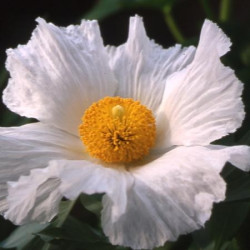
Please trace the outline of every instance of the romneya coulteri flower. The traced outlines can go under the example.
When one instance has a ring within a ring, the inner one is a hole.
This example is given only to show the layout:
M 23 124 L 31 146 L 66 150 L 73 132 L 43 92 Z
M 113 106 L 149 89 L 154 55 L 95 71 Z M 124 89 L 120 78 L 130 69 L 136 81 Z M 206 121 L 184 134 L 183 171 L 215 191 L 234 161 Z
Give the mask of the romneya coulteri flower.
M 212 145 L 212 142 L 234 131 L 241 126 L 244 115 L 243 105 L 241 100 L 242 84 L 236 77 L 233 71 L 221 63 L 220 57 L 229 51 L 231 43 L 227 36 L 211 21 L 206 20 L 203 25 L 198 46 L 183 48 L 179 45 L 164 50 L 146 36 L 142 19 L 136 15 L 130 19 L 129 35 L 126 43 L 118 47 L 104 46 L 96 21 L 84 21 L 79 25 L 60 28 L 39 18 L 37 26 L 29 43 L 7 51 L 8 57 L 6 65 L 11 77 L 2 99 L 9 109 L 22 116 L 36 118 L 38 122 L 19 127 L 1 128 L 0 179 L 0 210 L 5 217 L 16 224 L 22 224 L 34 221 L 44 222 L 53 219 L 58 211 L 58 204 L 62 198 L 75 199 L 82 193 L 90 194 L 103 193 L 102 226 L 111 243 L 141 249 L 163 245 L 168 240 L 176 240 L 179 235 L 191 232 L 203 226 L 210 217 L 213 203 L 225 200 L 226 183 L 219 174 L 226 162 L 230 162 L 239 169 L 249 171 L 249 148 L 245 146 L 235 146 L 231 147 Z

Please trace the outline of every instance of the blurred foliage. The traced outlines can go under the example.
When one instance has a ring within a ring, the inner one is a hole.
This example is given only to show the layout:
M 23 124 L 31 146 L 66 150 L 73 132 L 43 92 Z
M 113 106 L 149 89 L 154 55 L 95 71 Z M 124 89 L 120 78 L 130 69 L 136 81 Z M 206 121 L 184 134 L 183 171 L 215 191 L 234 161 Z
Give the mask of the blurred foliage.
M 134 9 L 142 7 L 145 8 L 152 9 L 156 9 L 160 11 L 167 7 L 171 9 L 174 3 L 181 0 L 153 0 L 155 1 L 149 0 L 102 0 L 97 3 L 95 7 L 86 14 L 85 13 L 84 18 L 89 19 L 96 19 L 101 20 L 106 17 L 119 11 L 126 9 Z
M 116 246 L 112 246 L 102 232 L 100 219 L 102 195 L 82 195 L 75 201 L 62 201 L 60 207 L 58 216 L 49 224 L 40 224 L 34 223 L 27 225 L 16 227 L 9 222 L 1 218 L 2 231 L 0 248 L 5 249 L 32 250 L 56 250 L 61 249 L 66 250 L 89 249 L 93 250 L 128 249 Z M 249 236 L 250 232 L 250 178 L 248 173 L 244 173 L 228 164 L 224 169 L 222 175 L 228 184 L 226 199 L 225 201 L 215 205 L 211 218 L 206 224 L 205 228 L 188 235 L 179 237 L 178 241 L 166 243 L 164 247 L 156 248 L 159 250 L 250 250 L 250 244 Z M 225 137 L 215 143 L 229 145 L 246 144 L 250 145 L 249 117 L 250 105 L 250 100 L 248 96 L 250 92 L 250 16 L 244 24 L 238 22 L 233 7 L 236 1 L 230 0 L 219 0 L 219 5 L 209 0 L 196 0 L 195 2 L 197 11 L 202 10 L 202 19 L 208 18 L 216 22 L 233 41 L 233 48 L 231 53 L 223 58 L 223 62 L 233 68 L 241 81 L 245 83 L 245 91 L 243 97 L 246 106 L 247 116 L 242 128 L 235 134 Z M 139 10 L 157 11 L 175 40 L 184 45 L 194 44 L 198 38 L 198 31 L 201 26 L 201 20 L 196 21 L 196 36 L 187 36 L 178 25 L 182 23 L 181 17 L 177 18 L 178 12 L 188 0 L 99 0 L 83 17 L 89 19 L 97 19 L 103 21 L 110 17 L 126 12 L 133 15 Z M 7 126 L 20 125 L 34 121 L 26 118 L 22 118 L 6 109 L 1 109 L 0 126 Z M 2 91 L 7 84 L 8 74 L 4 68 L 0 72 L 0 87 Z

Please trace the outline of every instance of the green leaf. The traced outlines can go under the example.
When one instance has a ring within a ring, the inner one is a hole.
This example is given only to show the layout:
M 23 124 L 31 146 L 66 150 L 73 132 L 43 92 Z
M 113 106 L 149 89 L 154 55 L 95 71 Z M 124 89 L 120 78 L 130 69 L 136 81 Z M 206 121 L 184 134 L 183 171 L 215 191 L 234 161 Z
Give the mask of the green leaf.
M 96 230 L 87 224 L 79 221 L 73 217 L 71 216 L 70 215 L 66 221 L 65 220 L 64 229 L 65 229 L 70 232 L 70 234 L 74 235 L 74 238 L 79 240 L 83 240 L 83 238 L 85 242 L 97 242 L 105 240 L 106 242 L 106 238 L 97 230 Z
M 223 243 L 220 249 L 221 250 L 240 250 L 237 242 L 236 239 L 232 239 L 234 240 Z M 210 244 L 205 247 L 201 248 L 195 244 L 195 243 L 191 245 L 188 249 L 189 250 L 215 250 L 215 242 L 211 242 Z
M 17 249 L 20 249 L 33 239 L 34 239 L 35 235 L 33 234 L 39 233 L 37 232 L 41 231 L 49 225 L 47 224 L 43 224 L 33 223 L 31 224 L 27 224 L 19 227 L 13 232 L 11 234 L 7 239 L 0 244 L 1 247 L 6 248 L 13 248 L 17 247 Z
M 76 247 L 75 248 L 79 247 L 93 250 L 104 249 L 116 249 L 116 247 L 109 244 L 106 237 L 102 233 L 85 223 L 82 223 L 70 215 L 66 220 L 61 228 L 51 227 L 45 229 L 37 234 L 42 238 L 47 237 L 51 239 L 50 242 L 54 244 L 62 244 L 62 242 L 67 242 L 68 245 L 70 243 Z
M 99 217 L 100 217 L 102 208 L 102 194 L 95 194 L 93 195 L 81 194 L 80 199 L 81 204 L 87 209 Z
M 89 19 L 96 19 L 101 20 L 113 14 L 115 14 L 122 10 L 127 9 L 136 9 L 140 8 L 155 9 L 161 10 L 166 6 L 172 6 L 172 5 L 181 0 L 157 0 L 151 1 L 153 0 L 100 0 L 89 12 L 85 14 L 84 18 Z
M 196 242 L 195 242 L 187 249 L 190 250 L 214 250 L 214 246 L 215 246 L 214 242 L 212 242 L 206 246 L 201 248 L 201 247 L 196 244 Z
M 59 206 L 59 211 L 55 220 L 46 227 L 45 230 L 40 230 L 38 234 L 41 239 L 44 242 L 51 242 L 49 241 L 53 240 L 54 236 L 52 234 L 51 236 L 45 232 L 52 230 L 51 231 L 53 232 L 53 230 L 59 230 L 60 228 L 64 223 L 68 217 L 76 201 L 77 200 L 71 201 L 72 200 L 68 200 L 66 201 L 61 201 L 60 205 Z
M 182 249 L 184 250 L 188 249 L 189 246 L 192 242 L 192 238 L 190 234 L 186 235 L 180 235 L 177 241 L 171 242 L 167 241 L 164 245 L 160 247 L 154 248 L 156 250 L 178 250 Z
M 65 221 L 62 227 L 48 227 L 38 233 L 37 235 L 42 236 L 43 239 L 49 239 L 49 241 L 56 239 L 57 240 L 62 239 L 66 240 L 90 242 L 96 242 L 100 241 L 104 239 L 104 236 L 96 230 L 91 227 L 87 224 L 79 221 L 73 217 L 72 216 L 68 216 L 68 217 Z
M 234 167 L 226 167 L 229 169 L 224 170 L 222 174 L 226 171 L 227 171 L 227 176 L 226 174 L 225 179 L 228 185 L 227 188 L 226 198 L 225 202 L 237 202 L 245 200 L 250 200 L 250 178 L 249 173 L 244 172 Z
M 38 250 L 48 250 L 50 249 L 50 245 L 42 240 L 42 239 L 36 236 L 36 237 L 33 238 L 30 242 L 20 249 L 21 250 L 29 250 L 33 249 Z
M 237 239 L 233 239 L 231 242 L 227 242 L 223 245 L 222 250 L 240 250 L 240 249 L 236 240 Z
M 60 205 L 59 206 L 59 210 L 58 214 L 56 218 L 51 224 L 54 227 L 61 227 L 69 215 L 75 204 L 76 200 L 70 201 L 72 200 L 68 200 L 66 201 L 61 201 Z
M 211 219 L 206 223 L 205 228 L 200 230 L 193 233 L 193 237 L 196 244 L 202 249 L 209 246 L 214 241 L 214 246 L 213 250 L 220 250 L 224 242 L 230 240 L 235 234 L 237 232 L 247 216 L 250 206 L 250 202 L 242 202 L 240 203 L 221 203 L 216 205 L 213 211 Z

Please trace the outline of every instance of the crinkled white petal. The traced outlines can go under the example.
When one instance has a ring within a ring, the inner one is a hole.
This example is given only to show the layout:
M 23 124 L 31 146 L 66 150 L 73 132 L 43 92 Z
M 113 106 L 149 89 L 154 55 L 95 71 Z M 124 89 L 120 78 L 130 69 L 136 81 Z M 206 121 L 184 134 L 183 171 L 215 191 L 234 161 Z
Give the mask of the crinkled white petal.
M 127 191 L 127 205 L 126 212 L 116 221 L 112 223 L 111 216 L 112 202 L 108 199 L 104 199 L 104 208 L 102 218 L 102 223 L 105 234 L 109 237 L 111 243 L 130 247 L 134 249 L 150 249 L 154 247 L 162 245 L 168 240 L 175 240 L 179 235 L 191 232 L 203 226 L 210 216 L 213 202 L 218 202 L 224 200 L 226 184 L 219 174 L 218 170 L 222 168 L 228 158 L 227 154 L 221 151 L 215 151 L 202 147 L 179 147 L 162 156 L 158 159 L 140 168 L 134 170 L 132 173 L 135 178 L 135 182 L 132 188 Z
M 86 156 L 83 150 L 83 146 L 79 138 L 50 126 L 39 123 L 34 123 L 18 127 L 0 128 L 0 213 L 7 209 L 7 206 L 5 198 L 7 194 L 7 190 L 6 181 L 15 181 L 22 175 L 27 175 L 31 169 L 38 168 L 43 168 L 47 166 L 49 161 L 55 159 L 81 159 Z
M 228 155 L 228 162 L 229 162 L 236 167 L 244 171 L 250 171 L 250 147 L 248 146 L 234 146 L 230 147 L 218 145 L 209 145 L 208 148 L 222 152 Z
M 47 168 L 43 169 L 37 169 L 31 170 L 31 174 L 28 176 L 21 176 L 17 182 L 9 182 L 8 189 L 8 195 L 7 199 L 8 205 L 8 210 L 4 213 L 4 217 L 10 220 L 14 223 L 18 225 L 28 223 L 32 221 L 47 222 L 53 219 L 58 212 L 58 207 L 61 200 L 62 196 L 58 188 L 60 184 L 60 179 L 50 176 L 56 176 L 55 168 Z
M 127 171 L 123 170 L 108 168 L 83 160 L 79 161 L 67 160 L 58 160 L 54 161 L 51 161 L 48 168 L 42 169 L 38 169 L 32 170 L 29 176 L 22 177 L 16 182 L 9 183 L 8 196 L 8 204 L 9 208 L 5 213 L 5 218 L 9 219 L 17 224 L 21 224 L 33 221 L 45 222 L 51 220 L 56 214 L 58 210 L 58 205 L 62 196 L 72 200 L 77 198 L 82 193 L 90 194 L 99 193 L 105 193 L 110 199 L 112 203 L 112 221 L 114 221 L 121 216 L 121 214 L 125 212 L 127 204 L 127 194 L 126 190 L 130 188 L 133 182 L 133 179 Z
M 143 166 L 126 171 L 122 168 L 109 168 L 83 160 L 57 160 L 51 161 L 48 168 L 32 170 L 29 176 L 22 177 L 16 182 L 9 182 L 8 209 L 5 213 L 5 217 L 17 224 L 21 224 L 33 221 L 45 222 L 50 220 L 56 215 L 60 199 L 64 196 L 70 199 L 75 199 L 82 193 L 92 194 L 97 193 L 105 193 L 103 201 L 102 223 L 104 231 L 112 243 L 131 247 L 135 249 L 148 249 L 162 245 L 168 240 L 174 240 L 181 234 L 188 233 L 202 227 L 210 217 L 213 203 L 225 199 L 225 183 L 219 174 L 226 161 L 236 162 L 235 156 L 247 157 L 247 151 L 240 146 L 228 148 L 214 147 L 198 147 L 178 147 L 168 152 L 161 157 Z M 245 164 L 244 160 L 236 164 Z
M 108 57 L 101 38 L 99 28 L 96 21 L 84 21 L 78 26 L 71 25 L 66 28 L 60 28 L 39 18 L 37 20 L 39 24 L 33 33 L 31 39 L 27 45 L 19 46 L 15 49 L 9 49 L 7 52 L 8 56 L 6 66 L 10 72 L 11 78 L 4 92 L 3 100 L 9 109 L 23 116 L 35 118 L 39 120 L 75 134 L 77 134 L 77 128 L 81 122 L 81 118 L 86 108 L 96 101 L 106 96 L 112 96 L 116 89 L 116 81 L 108 65 Z
M 110 199 L 112 203 L 112 214 L 111 218 L 113 222 L 115 220 L 126 210 L 127 200 L 127 196 L 126 191 L 131 187 L 133 183 L 133 179 L 130 174 L 122 168 L 108 168 L 98 164 L 92 163 L 85 161 L 55 161 L 51 163 L 51 165 L 60 167 L 59 176 L 60 180 L 61 178 L 62 183 L 60 187 L 62 194 L 69 199 L 73 199 L 77 198 L 80 193 L 92 194 L 97 193 L 105 193 Z
M 194 47 L 183 48 L 183 50 L 180 45 L 167 49 L 163 49 L 148 38 L 145 31 L 142 19 L 141 17 L 135 16 L 130 19 L 130 24 L 128 40 L 125 44 L 118 47 L 107 47 L 110 58 L 110 66 L 114 72 L 119 84 L 115 95 L 127 98 L 131 98 L 138 100 L 152 110 L 156 111 L 160 104 L 168 76 L 177 71 L 181 70 L 193 60 L 195 49 Z
M 244 112 L 241 98 L 242 90 L 242 84 L 236 77 L 232 70 L 221 63 L 220 56 L 224 55 L 229 49 L 231 44 L 229 39 L 215 24 L 210 21 L 206 20 L 201 30 L 200 40 L 193 62 L 181 71 L 173 74 L 168 78 L 162 103 L 157 116 L 160 146 L 164 148 L 170 145 L 207 145 L 211 142 L 235 131 L 241 124 L 244 117 Z

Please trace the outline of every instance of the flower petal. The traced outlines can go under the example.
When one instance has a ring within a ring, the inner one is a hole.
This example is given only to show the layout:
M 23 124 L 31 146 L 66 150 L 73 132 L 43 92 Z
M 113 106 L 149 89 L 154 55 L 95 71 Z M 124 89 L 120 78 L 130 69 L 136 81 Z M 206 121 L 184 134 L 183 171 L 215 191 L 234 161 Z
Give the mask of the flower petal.
M 60 166 L 60 169 L 58 177 L 61 179 L 62 183 L 60 187 L 62 193 L 66 198 L 70 199 L 74 199 L 78 197 L 80 193 L 92 194 L 97 193 L 105 193 L 108 197 L 112 204 L 112 213 L 111 220 L 114 221 L 124 213 L 126 208 L 127 202 L 127 190 L 131 187 L 133 183 L 133 179 L 131 175 L 126 171 L 122 168 L 110 168 L 102 166 L 97 164 L 84 161 L 67 161 L 53 161 L 50 166 Z
M 200 40 L 193 62 L 183 70 L 174 74 L 168 79 L 162 103 L 158 113 L 159 140 L 161 140 L 161 147 L 167 147 L 171 145 L 207 145 L 211 142 L 235 131 L 241 124 L 244 117 L 244 112 L 241 98 L 242 88 L 242 84 L 236 77 L 232 70 L 221 63 L 219 57 L 223 55 L 228 51 L 231 44 L 229 40 L 223 32 L 212 22 L 206 20 L 202 28 Z
M 160 105 L 166 82 L 167 77 L 174 72 L 182 69 L 192 61 L 194 55 L 195 49 L 194 47 L 183 48 L 183 50 L 180 45 L 167 49 L 163 49 L 152 41 L 150 41 L 146 34 L 141 17 L 135 16 L 130 19 L 130 24 L 128 41 L 123 45 L 119 46 L 118 48 L 112 47 L 108 47 L 108 51 L 110 56 L 110 66 L 114 72 L 119 84 L 118 89 L 115 95 L 127 98 L 131 98 L 138 100 L 152 110 L 155 111 Z
M 7 209 L 7 206 L 5 198 L 7 194 L 7 190 L 6 181 L 16 181 L 20 175 L 27 175 L 32 168 L 43 168 L 47 166 L 49 161 L 53 159 L 81 159 L 85 157 L 81 141 L 76 137 L 57 129 L 40 123 L 33 123 L 35 124 L 30 124 L 19 127 L 0 128 L 0 213 Z
M 127 202 L 126 190 L 132 185 L 132 178 L 130 174 L 123 170 L 108 168 L 87 161 L 59 160 L 54 161 L 51 161 L 48 167 L 44 169 L 38 169 L 32 170 L 30 176 L 23 176 L 16 182 L 10 182 L 8 190 L 9 193 L 8 200 L 9 209 L 5 212 L 5 218 L 12 220 L 15 224 L 21 224 L 33 221 L 44 222 L 51 220 L 56 214 L 58 210 L 58 205 L 62 196 L 72 200 L 76 199 L 81 193 L 91 194 L 98 193 L 106 193 L 112 203 L 112 220 L 114 221 L 124 213 L 126 208 Z
M 150 249 L 154 247 L 162 245 L 168 240 L 175 240 L 179 235 L 191 232 L 203 226 L 205 222 L 210 216 L 213 202 L 219 202 L 225 198 L 225 191 L 226 185 L 224 181 L 220 176 L 218 171 L 225 163 L 228 156 L 223 152 L 215 151 L 200 147 L 178 147 L 152 162 L 143 167 L 134 170 L 132 174 L 135 176 L 135 182 L 132 189 L 128 190 L 127 199 L 127 208 L 125 213 L 113 223 L 111 220 L 111 213 L 112 203 L 106 200 L 103 212 L 103 226 L 105 234 L 108 236 L 112 244 L 117 244 L 130 247 L 134 249 Z
M 208 148 L 213 150 L 217 150 L 222 152 L 228 155 L 228 162 L 229 162 L 236 167 L 244 171 L 250 171 L 250 147 L 248 146 L 234 146 L 230 147 L 218 145 L 209 145 Z
M 81 192 L 89 194 L 104 192 L 102 220 L 104 231 L 112 243 L 131 247 L 135 249 L 148 248 L 164 244 L 166 240 L 174 240 L 181 234 L 190 232 L 201 227 L 210 216 L 213 202 L 219 202 L 225 198 L 225 183 L 219 174 L 226 161 L 231 159 L 228 153 L 223 149 L 211 149 L 203 147 L 178 147 L 152 162 L 128 172 L 123 169 L 115 168 L 109 168 L 85 161 L 56 160 L 51 161 L 48 168 L 32 170 L 30 176 L 22 177 L 16 182 L 9 183 L 9 194 L 8 199 L 9 207 L 4 216 L 17 224 L 21 224 L 33 221 L 38 221 L 42 222 L 51 220 L 57 213 L 60 199 L 64 196 L 70 199 L 76 199 Z
M 83 21 L 80 26 L 75 26 L 71 25 L 66 28 L 59 28 L 50 23 L 46 23 L 42 18 L 37 19 L 39 25 L 35 30 L 29 43 L 24 46 L 20 46 L 16 49 L 9 49 L 7 52 L 8 56 L 6 67 L 10 72 L 11 78 L 7 87 L 4 92 L 3 100 L 10 110 L 23 116 L 36 118 L 41 121 L 72 133 L 77 134 L 77 130 L 78 126 L 81 122 L 81 118 L 86 108 L 96 101 L 108 95 L 113 95 L 116 89 L 116 82 L 112 73 L 108 65 L 108 57 L 101 38 L 99 29 L 96 21 Z
M 54 172 L 56 168 L 46 168 L 44 169 L 39 169 L 31 170 L 31 174 L 28 176 L 23 176 L 16 182 L 9 182 L 8 193 L 7 202 L 8 200 L 8 210 L 4 213 L 4 217 L 10 220 L 14 223 L 18 225 L 28 223 L 32 221 L 47 222 L 53 219 L 58 212 L 58 207 L 61 200 L 62 196 L 59 190 L 60 180 L 56 178 L 50 178 L 50 176 L 57 176 Z

